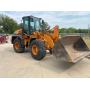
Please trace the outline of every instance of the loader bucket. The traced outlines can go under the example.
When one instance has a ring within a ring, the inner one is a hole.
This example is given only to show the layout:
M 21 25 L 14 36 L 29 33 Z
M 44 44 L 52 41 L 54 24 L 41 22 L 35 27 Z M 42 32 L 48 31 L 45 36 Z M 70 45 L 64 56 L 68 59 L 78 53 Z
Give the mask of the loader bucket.
M 65 60 L 66 61 L 75 63 L 76 62 L 82 59 L 86 56 L 90 54 L 89 51 L 89 49 L 86 44 L 82 38 L 83 37 L 77 36 L 67 36 L 63 37 L 56 42 L 54 48 L 53 49 L 53 53 L 56 57 L 57 58 L 61 60 Z

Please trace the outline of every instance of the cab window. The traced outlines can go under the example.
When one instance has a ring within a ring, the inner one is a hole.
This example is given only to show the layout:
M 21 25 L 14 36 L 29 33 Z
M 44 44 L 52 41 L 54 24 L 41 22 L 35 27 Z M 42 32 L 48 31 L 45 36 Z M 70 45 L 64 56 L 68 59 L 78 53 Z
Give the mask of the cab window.
M 28 18 L 25 18 L 23 22 L 24 24 L 23 28 L 24 26 L 24 33 L 29 34 L 29 22 Z

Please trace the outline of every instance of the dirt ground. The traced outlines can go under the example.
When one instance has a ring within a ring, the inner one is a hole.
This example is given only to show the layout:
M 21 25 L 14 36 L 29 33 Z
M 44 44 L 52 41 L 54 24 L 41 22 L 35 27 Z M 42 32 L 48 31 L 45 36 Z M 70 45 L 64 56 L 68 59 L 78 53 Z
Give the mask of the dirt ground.
M 33 59 L 28 51 L 25 51 L 27 52 L 21 54 L 17 53 L 15 53 L 12 47 L 12 43 L 11 45 L 9 40 L 9 43 L 0 45 L 0 77 L 15 77 L 13 78 L 17 77 L 21 78 L 23 77 L 27 78 L 28 77 L 36 77 L 34 78 L 41 77 L 45 77 L 49 78 L 54 77 L 66 77 L 64 78 L 69 77 L 90 77 L 90 58 L 89 56 L 78 62 L 74 64 L 69 63 L 61 61 L 62 60 L 58 60 L 53 56 L 49 54 L 47 54 L 47 56 L 41 61 L 37 61 Z

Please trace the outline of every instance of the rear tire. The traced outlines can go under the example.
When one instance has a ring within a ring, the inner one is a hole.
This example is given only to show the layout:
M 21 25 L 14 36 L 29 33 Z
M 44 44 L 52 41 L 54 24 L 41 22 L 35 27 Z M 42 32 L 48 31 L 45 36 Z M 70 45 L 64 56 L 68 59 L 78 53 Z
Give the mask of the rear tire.
M 23 53 L 25 51 L 25 47 L 20 39 L 16 38 L 13 43 L 13 47 L 15 52 L 18 53 Z M 17 43 L 17 47 L 16 45 Z
M 30 47 L 32 57 L 36 60 L 40 60 L 44 58 L 46 54 L 46 50 L 43 42 L 39 40 L 35 40 L 31 42 Z M 34 47 L 38 48 L 38 50 L 36 54 L 35 54 L 33 50 L 33 46 L 36 46 Z

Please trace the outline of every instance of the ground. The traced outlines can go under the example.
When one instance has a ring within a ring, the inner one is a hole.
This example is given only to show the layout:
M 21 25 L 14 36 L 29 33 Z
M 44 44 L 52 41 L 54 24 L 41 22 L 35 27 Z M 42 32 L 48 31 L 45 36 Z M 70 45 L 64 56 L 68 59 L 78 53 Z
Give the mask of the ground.
M 55 78 L 60 77 L 90 77 L 90 60 L 89 56 L 84 58 L 84 59 L 74 64 L 69 63 L 61 61 L 62 60 L 57 60 L 53 55 L 47 54 L 47 56 L 41 61 L 37 61 L 33 59 L 28 51 L 25 51 L 27 52 L 21 54 L 19 53 L 15 53 L 13 49 L 12 44 L 9 43 L 11 42 L 5 44 L 1 44 L 0 47 L 0 77 L 57 77 Z M 87 43 L 89 42 L 87 41 L 86 41 Z

